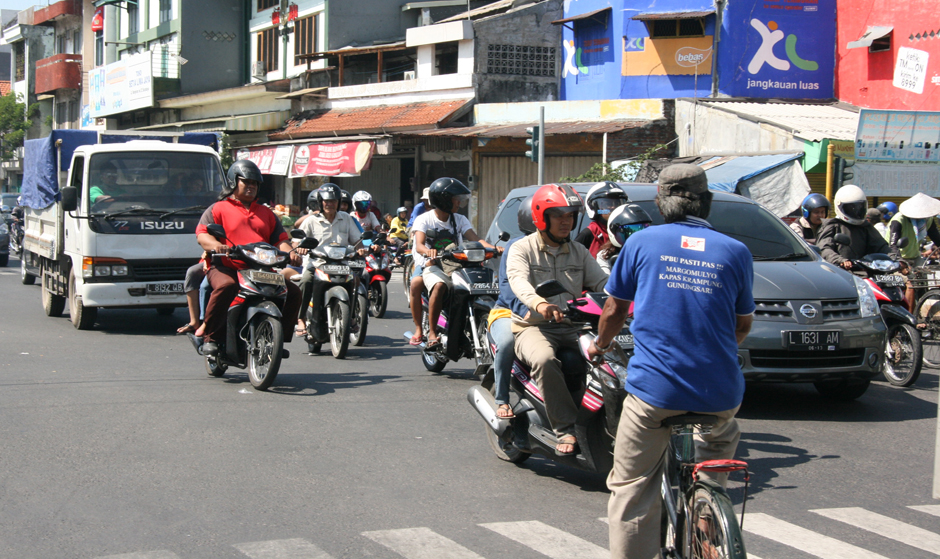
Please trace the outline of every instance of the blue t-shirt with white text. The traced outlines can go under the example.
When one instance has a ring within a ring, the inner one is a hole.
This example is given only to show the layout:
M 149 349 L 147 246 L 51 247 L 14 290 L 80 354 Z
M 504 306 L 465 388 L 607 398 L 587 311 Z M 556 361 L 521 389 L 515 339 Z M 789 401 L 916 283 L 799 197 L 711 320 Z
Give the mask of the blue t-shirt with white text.
M 744 379 L 737 362 L 736 315 L 748 315 L 754 313 L 752 256 L 744 244 L 712 229 L 705 220 L 690 217 L 685 221 L 653 227 L 633 234 L 627 241 L 616 262 L 606 287 L 607 293 L 619 299 L 634 301 L 634 320 L 631 327 L 635 342 L 635 354 L 629 362 L 626 390 L 647 403 L 660 408 L 708 413 L 733 409 L 741 403 L 744 391 Z

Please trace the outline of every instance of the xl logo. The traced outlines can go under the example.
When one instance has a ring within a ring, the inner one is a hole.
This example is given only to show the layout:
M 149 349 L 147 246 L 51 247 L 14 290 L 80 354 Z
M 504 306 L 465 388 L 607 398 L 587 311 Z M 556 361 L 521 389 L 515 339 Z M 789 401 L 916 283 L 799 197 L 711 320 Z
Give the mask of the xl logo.
M 749 24 L 761 35 L 762 42 L 758 50 L 748 65 L 748 71 L 752 74 L 757 74 L 765 63 L 778 70 L 785 71 L 789 70 L 791 61 L 798 68 L 809 71 L 814 71 L 818 69 L 818 63 L 810 60 L 805 60 L 799 57 L 796 52 L 797 37 L 793 34 L 787 35 L 785 45 L 785 52 L 790 61 L 779 59 L 773 52 L 774 46 L 784 37 L 784 33 L 774 21 L 769 21 L 766 27 L 760 20 L 752 19 Z
M 564 66 L 563 77 L 567 77 L 568 74 L 574 75 L 583 74 L 588 75 L 589 71 L 587 67 L 583 66 L 580 61 L 581 49 L 575 47 L 575 40 L 563 40 L 563 45 L 566 52 L 566 57 Z

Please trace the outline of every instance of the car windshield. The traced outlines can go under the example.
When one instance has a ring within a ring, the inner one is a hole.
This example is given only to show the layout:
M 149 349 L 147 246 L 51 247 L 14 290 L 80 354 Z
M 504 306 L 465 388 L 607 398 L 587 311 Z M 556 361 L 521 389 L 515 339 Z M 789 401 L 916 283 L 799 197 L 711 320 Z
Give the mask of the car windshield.
M 138 211 L 166 212 L 180 210 L 197 212 L 215 201 L 224 184 L 221 168 L 217 158 L 211 155 L 202 153 L 162 152 L 97 154 L 90 159 L 89 194 L 92 212 L 109 213 L 131 209 Z

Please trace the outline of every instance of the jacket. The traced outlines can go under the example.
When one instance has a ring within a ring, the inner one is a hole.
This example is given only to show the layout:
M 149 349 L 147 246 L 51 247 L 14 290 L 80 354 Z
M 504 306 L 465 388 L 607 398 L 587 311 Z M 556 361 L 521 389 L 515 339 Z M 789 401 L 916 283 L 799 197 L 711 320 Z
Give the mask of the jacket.
M 888 243 L 884 239 L 871 224 L 855 225 L 848 224 L 837 218 L 831 218 L 820 229 L 817 236 L 817 245 L 823 258 L 832 264 L 839 265 L 846 260 L 856 260 L 873 253 L 889 253 Z M 834 236 L 842 232 L 851 238 L 851 245 L 840 245 L 835 242 Z

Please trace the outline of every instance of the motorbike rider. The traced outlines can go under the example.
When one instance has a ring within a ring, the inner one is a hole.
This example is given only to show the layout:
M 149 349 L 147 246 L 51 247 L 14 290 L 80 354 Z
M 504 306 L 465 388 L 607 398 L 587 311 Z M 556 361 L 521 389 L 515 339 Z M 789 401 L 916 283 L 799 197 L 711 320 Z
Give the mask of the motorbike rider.
M 341 197 L 339 206 L 339 210 L 347 213 L 352 214 L 352 199 L 350 194 L 348 191 L 341 189 Z
M 488 248 L 496 248 L 479 238 L 468 219 L 457 211 L 468 206 L 471 192 L 464 184 L 455 179 L 446 177 L 435 180 L 429 188 L 429 200 L 434 209 L 420 216 L 413 225 L 415 248 L 415 267 L 422 266 L 422 276 L 429 295 L 429 330 L 427 334 L 427 348 L 432 349 L 440 343 L 437 331 L 437 323 L 447 291 L 452 287 L 451 278 L 436 260 L 438 254 L 451 245 L 460 246 L 464 241 L 479 242 Z M 421 316 L 420 291 L 417 299 L 412 299 L 413 318 L 417 313 L 415 336 L 421 333 Z M 436 232 L 433 241 L 428 239 L 428 231 Z
M 393 248 L 392 252 L 394 255 L 394 265 L 400 264 L 400 254 L 408 244 L 409 240 L 408 220 L 409 216 L 408 209 L 404 206 L 397 208 L 396 217 L 390 221 L 388 238 L 390 243 Z
M 559 349 L 569 347 L 577 351 L 579 330 L 562 314 L 567 300 L 580 296 L 583 290 L 600 291 L 606 283 L 607 276 L 584 246 L 569 241 L 569 236 L 583 207 L 581 196 L 568 184 L 546 184 L 537 189 L 532 202 L 532 215 L 537 231 L 514 244 L 507 256 L 507 276 L 513 291 L 531 312 L 527 316 L 512 315 L 516 355 L 528 365 L 543 397 L 547 414 L 557 440 L 556 453 L 561 456 L 574 455 L 577 450 L 577 440 L 574 431 L 577 407 L 568 390 L 561 364 L 556 355 Z M 536 294 L 536 285 L 551 279 L 559 280 L 566 292 L 546 299 Z
M 502 419 L 510 419 L 515 417 L 509 402 L 509 384 L 512 365 L 515 358 L 515 339 L 512 329 L 512 313 L 527 319 L 530 314 L 528 307 L 518 299 L 509 284 L 507 273 L 507 258 L 501 258 L 499 273 L 499 295 L 495 305 L 488 317 L 488 330 L 496 345 L 496 349 L 493 362 L 494 371 L 495 398 L 497 405 L 497 416 Z M 521 202 L 517 215 L 518 226 L 522 234 L 509 240 L 503 247 L 505 255 L 514 243 L 528 235 L 537 232 L 532 217 L 532 195 Z
M 307 199 L 307 205 L 310 210 L 320 209 L 303 222 L 301 228 L 308 237 L 317 239 L 320 245 L 337 243 L 343 246 L 355 245 L 361 239 L 361 233 L 353 218 L 348 213 L 338 210 L 342 195 L 339 187 L 333 183 L 326 183 L 317 190 L 310 193 Z M 305 265 L 300 285 L 301 293 L 301 309 L 306 309 L 312 300 L 314 305 L 314 316 L 321 317 L 322 296 L 312 297 L 314 288 L 314 270 Z M 325 339 L 326 320 L 314 320 L 313 326 L 316 330 L 317 339 Z M 306 249 L 298 249 L 298 253 L 306 255 Z
M 821 194 L 815 193 L 811 193 L 805 197 L 801 204 L 802 217 L 790 224 L 790 228 L 808 243 L 812 245 L 816 244 L 819 230 L 823 222 L 828 216 L 830 205 L 829 200 Z
M 836 217 L 829 220 L 820 228 L 817 237 L 817 245 L 823 258 L 828 262 L 848 270 L 852 269 L 852 260 L 860 259 L 868 254 L 889 252 L 888 244 L 866 220 L 867 208 L 867 200 L 863 191 L 857 185 L 844 185 L 837 191 L 834 202 Z M 835 242 L 834 236 L 840 233 L 846 234 L 852 242 L 846 246 Z
M 881 214 L 881 222 L 875 225 L 877 231 L 888 240 L 888 224 L 898 211 L 898 207 L 896 203 L 889 201 L 878 205 L 877 208 Z
M 372 198 L 368 192 L 364 191 L 357 191 L 353 196 L 352 200 L 354 211 L 352 215 L 358 222 L 363 231 L 380 231 L 381 227 L 380 221 L 371 210 Z
M 231 245 L 240 245 L 266 241 L 284 251 L 292 251 L 288 235 L 277 216 L 268 208 L 257 202 L 257 197 L 264 178 L 255 164 L 248 160 L 238 160 L 233 163 L 227 174 L 228 183 L 219 196 L 219 201 L 212 204 L 204 212 L 196 229 L 197 241 L 207 253 L 228 254 L 230 246 L 208 233 L 207 225 L 218 224 L 224 227 L 227 240 Z M 218 342 L 222 339 L 228 309 L 238 292 L 239 286 L 236 270 L 245 268 L 242 263 L 223 257 L 221 264 L 213 262 L 206 273 L 212 292 L 206 309 L 204 342 L 201 349 L 202 355 L 214 355 L 218 353 Z M 285 342 L 290 342 L 299 311 L 301 294 L 299 288 L 287 281 L 288 294 L 282 312 Z M 300 264 L 300 255 L 291 252 L 291 263 Z
M 408 224 L 409 228 L 413 227 L 414 222 L 417 218 L 430 210 L 431 208 L 429 200 L 429 195 L 430 187 L 423 189 L 421 199 L 418 205 L 416 205 L 412 211 Z
M 608 219 L 607 224 L 609 242 L 602 246 L 596 257 L 596 261 L 604 272 L 609 275 L 613 264 L 624 243 L 632 234 L 648 227 L 652 224 L 652 220 L 648 213 L 636 204 L 628 203 L 613 210 Z
M 607 227 L 608 217 L 615 208 L 628 202 L 627 194 L 615 183 L 608 181 L 604 181 L 596 184 L 589 190 L 585 199 L 585 212 L 591 220 L 588 226 L 579 233 L 574 240 L 588 248 L 592 257 L 596 257 L 602 246 L 609 242 Z
M 922 266 L 925 260 L 920 249 L 922 243 L 929 238 L 936 246 L 940 246 L 940 232 L 937 216 L 940 212 L 940 201 L 923 193 L 919 193 L 901 203 L 897 211 L 888 224 L 888 233 L 886 237 L 893 253 L 897 253 L 910 264 L 916 266 Z M 898 248 L 898 242 L 903 238 L 908 238 L 908 244 L 903 248 Z
M 696 435 L 696 460 L 732 459 L 741 433 L 734 417 L 744 395 L 744 379 L 737 362 L 737 349 L 751 328 L 754 313 L 752 256 L 744 244 L 715 231 L 707 222 L 712 198 L 704 171 L 696 165 L 679 164 L 666 167 L 660 175 L 656 203 L 666 223 L 637 233 L 627 241 L 615 265 L 606 289 L 609 296 L 600 319 L 598 333 L 588 351 L 593 358 L 604 354 L 622 327 L 632 300 L 635 305 L 632 327 L 636 352 L 629 362 L 624 402 L 614 447 L 614 464 L 606 482 L 611 492 L 608 508 L 611 558 L 651 559 L 660 556 L 661 493 L 659 484 L 671 431 L 661 424 L 668 417 L 694 412 L 718 416 L 711 433 Z M 692 280 L 701 274 L 715 279 L 706 286 Z M 727 474 L 715 480 L 723 484 Z

